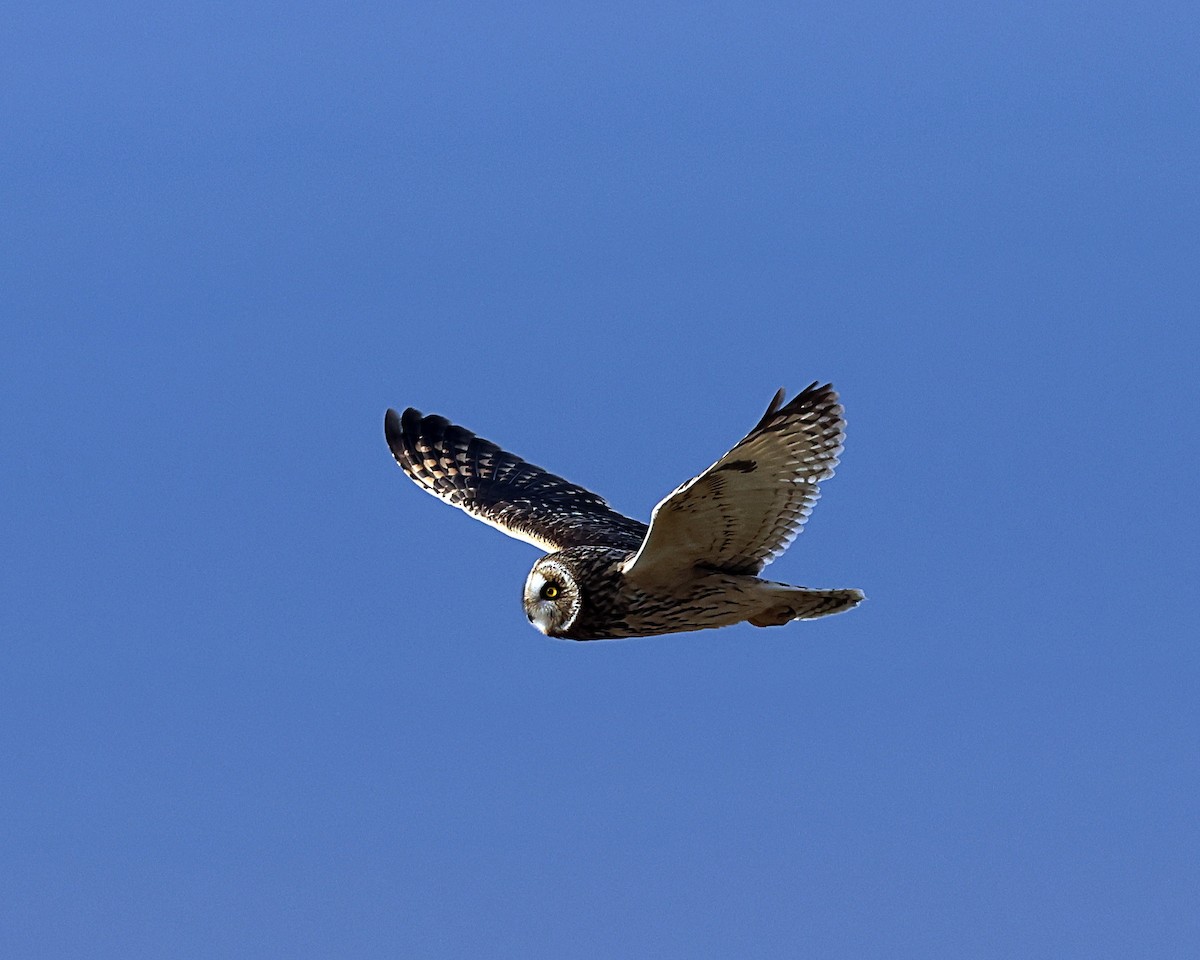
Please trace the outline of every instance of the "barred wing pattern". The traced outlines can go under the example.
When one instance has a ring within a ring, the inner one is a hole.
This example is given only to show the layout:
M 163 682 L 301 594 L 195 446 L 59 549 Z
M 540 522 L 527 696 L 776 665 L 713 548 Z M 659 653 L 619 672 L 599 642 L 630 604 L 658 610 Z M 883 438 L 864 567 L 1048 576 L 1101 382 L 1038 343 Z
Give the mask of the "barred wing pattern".
M 636 551 L 646 535 L 647 525 L 615 512 L 602 497 L 532 464 L 438 415 L 425 416 L 411 407 L 401 416 L 389 409 L 385 416 L 385 436 L 395 460 L 421 488 L 511 536 L 550 551 L 585 545 L 609 546 Z
M 673 579 L 698 566 L 735 574 L 754 575 L 786 549 L 799 533 L 819 495 L 818 482 L 832 476 L 844 443 L 843 409 L 831 384 L 820 386 L 815 382 L 784 406 L 784 390 L 778 391 L 760 422 L 720 460 L 664 498 L 654 509 L 648 536 L 637 554 L 623 568 L 629 579 L 649 582 Z

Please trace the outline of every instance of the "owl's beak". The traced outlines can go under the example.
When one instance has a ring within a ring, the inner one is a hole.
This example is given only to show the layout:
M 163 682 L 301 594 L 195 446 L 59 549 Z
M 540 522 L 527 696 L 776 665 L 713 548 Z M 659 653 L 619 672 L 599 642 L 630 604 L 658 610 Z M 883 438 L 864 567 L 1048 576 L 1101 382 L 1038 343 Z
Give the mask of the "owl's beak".
M 544 635 L 549 635 L 550 623 L 550 619 L 546 612 L 536 606 L 531 610 L 527 609 L 527 616 L 531 624 L 536 628 Z

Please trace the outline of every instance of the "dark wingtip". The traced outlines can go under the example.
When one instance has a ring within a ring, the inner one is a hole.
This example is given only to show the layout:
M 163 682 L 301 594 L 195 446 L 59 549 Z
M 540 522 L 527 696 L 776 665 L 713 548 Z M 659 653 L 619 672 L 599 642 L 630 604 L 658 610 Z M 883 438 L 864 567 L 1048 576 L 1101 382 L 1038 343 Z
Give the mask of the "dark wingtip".
M 394 409 L 389 408 L 385 414 L 384 424 L 385 438 L 394 456 L 400 461 L 401 453 L 405 449 L 403 420 L 409 420 L 413 414 L 418 420 L 421 414 L 412 408 L 406 409 L 402 418 Z
M 786 405 L 788 409 L 797 409 L 807 403 L 838 402 L 838 396 L 832 384 L 828 382 L 823 384 L 819 381 L 813 381 Z
M 814 381 L 785 404 L 786 391 L 782 387 L 775 395 L 766 411 L 753 430 L 765 429 L 780 412 L 791 413 L 799 410 L 807 404 L 838 403 L 838 397 L 831 383 L 822 384 L 818 381 Z
M 781 386 L 775 394 L 767 409 L 754 429 L 761 428 L 778 412 L 782 405 L 786 394 L 785 388 Z

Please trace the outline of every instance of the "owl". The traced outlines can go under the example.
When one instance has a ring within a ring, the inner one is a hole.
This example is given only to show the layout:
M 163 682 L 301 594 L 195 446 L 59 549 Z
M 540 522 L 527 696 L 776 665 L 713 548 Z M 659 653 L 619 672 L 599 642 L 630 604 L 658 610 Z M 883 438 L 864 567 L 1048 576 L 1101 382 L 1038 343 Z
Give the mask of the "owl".
M 757 575 L 798 536 L 819 495 L 818 482 L 832 476 L 844 441 L 843 409 L 832 386 L 814 383 L 788 402 L 781 388 L 756 426 L 717 462 L 667 495 L 653 510 L 649 525 L 614 511 L 600 496 L 530 463 L 442 417 L 407 409 L 401 416 L 389 408 L 385 416 L 385 436 L 396 462 L 419 487 L 508 534 L 549 552 L 535 563 L 524 585 L 523 604 L 526 617 L 543 635 L 570 640 L 622 639 L 717 628 L 746 621 L 761 628 L 841 613 L 865 599 L 858 589 L 811 589 L 763 579 Z

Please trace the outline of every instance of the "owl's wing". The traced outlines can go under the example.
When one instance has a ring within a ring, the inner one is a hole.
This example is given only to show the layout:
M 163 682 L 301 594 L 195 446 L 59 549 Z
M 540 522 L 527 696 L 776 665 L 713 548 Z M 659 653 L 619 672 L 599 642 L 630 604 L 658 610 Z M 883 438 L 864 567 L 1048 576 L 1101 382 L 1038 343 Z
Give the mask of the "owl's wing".
M 644 581 L 669 580 L 697 566 L 751 576 L 784 551 L 800 531 L 819 495 L 818 482 L 833 475 L 844 440 L 843 410 L 831 385 L 812 384 L 784 406 L 785 391 L 779 390 L 759 423 L 720 460 L 664 498 L 654 509 L 648 534 L 638 553 L 623 567 L 627 577 Z
M 389 409 L 385 416 L 385 435 L 392 454 L 404 471 L 424 490 L 513 537 L 550 551 L 583 545 L 605 545 L 635 551 L 646 536 L 647 525 L 613 511 L 602 497 L 528 462 L 438 415 L 425 416 L 411 407 L 401 416 Z

